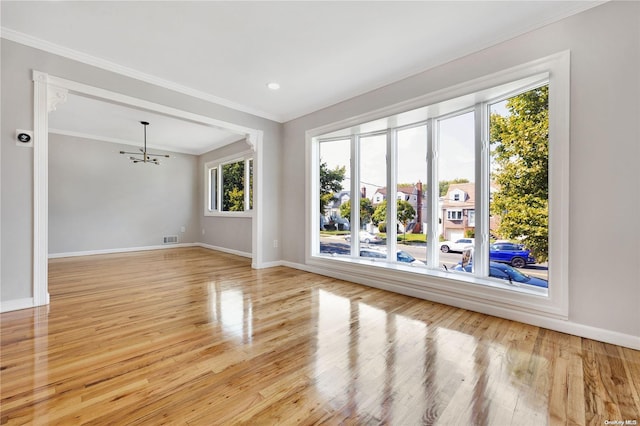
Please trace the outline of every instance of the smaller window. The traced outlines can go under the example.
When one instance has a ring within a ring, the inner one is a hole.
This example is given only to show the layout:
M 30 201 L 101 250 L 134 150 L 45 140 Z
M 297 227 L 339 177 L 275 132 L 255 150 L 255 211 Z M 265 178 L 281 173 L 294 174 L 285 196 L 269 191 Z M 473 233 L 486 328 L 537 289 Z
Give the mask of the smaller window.
M 235 214 L 248 212 L 253 209 L 253 158 L 240 156 L 235 158 L 229 158 L 211 162 L 205 164 L 206 188 L 206 192 L 205 215 L 228 214 Z

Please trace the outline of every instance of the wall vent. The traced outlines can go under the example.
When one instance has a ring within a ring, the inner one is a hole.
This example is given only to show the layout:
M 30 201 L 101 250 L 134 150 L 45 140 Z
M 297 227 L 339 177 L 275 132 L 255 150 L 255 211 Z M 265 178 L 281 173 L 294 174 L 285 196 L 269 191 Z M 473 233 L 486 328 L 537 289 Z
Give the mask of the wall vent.
M 163 243 L 166 244 L 173 244 L 178 242 L 178 236 L 164 236 L 163 239 Z

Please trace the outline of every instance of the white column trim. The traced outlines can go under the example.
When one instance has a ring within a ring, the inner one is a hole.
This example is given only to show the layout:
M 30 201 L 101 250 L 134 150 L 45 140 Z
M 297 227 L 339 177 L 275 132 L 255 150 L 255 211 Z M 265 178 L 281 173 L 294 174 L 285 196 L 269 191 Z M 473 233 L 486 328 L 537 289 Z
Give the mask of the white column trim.
M 49 303 L 48 282 L 48 159 L 48 76 L 44 73 L 33 71 L 34 93 L 34 153 L 33 162 L 34 172 L 33 227 L 33 306 L 41 306 Z
M 254 195 L 252 225 L 252 268 L 259 269 L 267 267 L 264 263 L 264 240 L 263 236 L 264 228 L 264 193 L 264 187 L 263 183 L 264 175 L 264 167 L 263 132 L 260 130 L 255 130 L 247 139 L 252 141 L 255 153 L 253 166 L 254 180 Z

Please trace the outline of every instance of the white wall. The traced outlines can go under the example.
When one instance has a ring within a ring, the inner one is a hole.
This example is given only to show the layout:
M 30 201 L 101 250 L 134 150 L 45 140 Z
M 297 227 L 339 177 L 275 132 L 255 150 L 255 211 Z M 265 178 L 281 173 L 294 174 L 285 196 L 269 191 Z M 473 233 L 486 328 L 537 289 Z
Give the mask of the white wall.
M 197 156 L 170 152 L 170 158 L 161 160 L 161 165 L 143 164 L 134 164 L 125 156 L 119 154 L 119 150 L 136 151 L 137 147 L 51 134 L 49 140 L 49 255 L 155 246 L 163 245 L 163 236 L 177 235 L 179 243 L 197 243 L 199 219 L 198 211 Z
M 298 119 L 285 124 L 282 194 L 289 194 L 283 200 L 282 217 L 290 229 L 304 229 L 305 187 L 305 131 L 372 111 L 569 49 L 571 53 L 571 116 L 570 199 L 566 200 L 570 208 L 569 286 L 569 321 L 577 329 L 596 328 L 610 334 L 620 333 L 626 336 L 640 336 L 640 221 L 637 217 L 640 210 L 640 128 L 640 2 L 610 2 L 543 28 Z M 287 238 L 282 249 L 283 259 L 294 264 L 305 264 L 305 238 Z

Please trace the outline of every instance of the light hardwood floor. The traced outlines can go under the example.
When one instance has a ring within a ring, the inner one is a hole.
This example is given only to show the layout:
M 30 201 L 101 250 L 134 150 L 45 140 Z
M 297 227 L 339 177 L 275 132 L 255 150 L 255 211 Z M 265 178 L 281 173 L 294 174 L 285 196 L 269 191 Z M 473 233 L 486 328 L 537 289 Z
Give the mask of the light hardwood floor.
M 640 352 L 287 268 L 251 270 L 249 260 L 200 248 L 176 249 L 52 260 L 49 265 L 51 304 L 45 307 L 1 314 L 1 424 L 102 424 L 133 425 L 185 424 L 198 425 L 229 424 L 271 425 L 275 424 L 506 425 L 583 424 L 604 425 L 606 421 L 640 421 Z

